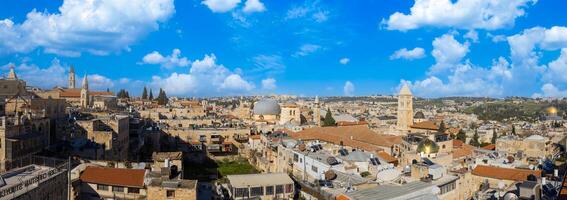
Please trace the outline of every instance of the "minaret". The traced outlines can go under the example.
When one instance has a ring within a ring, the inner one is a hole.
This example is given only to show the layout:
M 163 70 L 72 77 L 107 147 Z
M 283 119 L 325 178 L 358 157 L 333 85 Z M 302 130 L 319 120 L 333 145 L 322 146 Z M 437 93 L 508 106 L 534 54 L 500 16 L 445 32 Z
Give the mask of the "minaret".
M 314 106 L 314 114 L 313 119 L 316 125 L 320 127 L 321 125 L 320 107 L 319 99 L 318 96 L 315 97 Z
M 14 70 L 14 67 L 12 66 L 10 66 L 10 70 L 8 75 L 7 80 L 16 80 L 18 79 L 16 74 Z
M 68 84 L 68 88 L 70 89 L 74 89 L 75 87 L 75 73 L 74 68 L 71 64 L 69 71 Z
M 81 97 L 80 99 L 81 107 L 86 108 L 89 106 L 89 98 L 88 83 L 87 76 L 85 73 L 85 75 L 82 82 L 82 87 L 80 93 L 81 94 L 80 97 Z
M 410 126 L 413 125 L 413 102 L 412 98 L 413 98 L 412 94 L 408 86 L 404 83 L 400 91 L 398 98 L 397 122 L 397 127 L 399 130 L 408 131 L 410 130 Z

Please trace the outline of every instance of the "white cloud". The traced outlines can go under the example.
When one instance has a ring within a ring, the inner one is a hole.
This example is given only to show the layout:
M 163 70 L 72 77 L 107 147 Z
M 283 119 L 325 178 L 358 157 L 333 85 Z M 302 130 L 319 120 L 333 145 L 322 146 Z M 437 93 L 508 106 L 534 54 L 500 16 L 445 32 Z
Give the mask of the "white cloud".
M 57 13 L 40 12 L 33 10 L 26 15 L 26 19 L 21 23 L 17 24 L 8 19 L 0 20 L 0 53 L 7 53 L 28 52 L 41 47 L 45 52 L 68 56 L 79 56 L 82 52 L 86 52 L 97 55 L 103 55 L 124 50 L 129 50 L 129 46 L 152 31 L 158 30 L 160 22 L 164 22 L 172 16 L 175 11 L 173 0 L 64 0 Z
M 127 84 L 131 82 L 131 79 L 127 78 L 122 78 L 120 79 L 119 80 L 119 84 L 124 85 L 122 84 Z
M 51 65 L 47 67 L 40 67 L 34 64 L 23 63 L 17 66 L 13 63 L 8 63 L 2 67 L 4 74 L 7 74 L 10 67 L 14 67 L 14 69 L 19 79 L 25 80 L 29 86 L 33 86 L 42 88 L 47 89 L 52 88 L 56 86 L 67 86 L 67 77 L 66 68 L 62 66 L 59 60 L 55 58 L 51 61 Z
M 231 71 L 223 65 L 216 63 L 216 56 L 212 54 L 210 55 L 205 55 L 203 59 L 194 61 L 191 65 L 191 68 L 188 73 L 173 73 L 169 76 L 165 77 L 156 76 L 152 77 L 151 85 L 155 88 L 163 88 L 169 95 L 201 95 L 205 96 L 222 95 L 240 94 L 249 92 L 255 88 L 254 84 L 243 79 L 240 74 L 237 73 L 238 70 Z
M 430 73 L 439 73 L 452 68 L 462 60 L 466 55 L 469 51 L 469 44 L 470 43 L 466 42 L 462 44 L 455 40 L 454 36 L 450 34 L 445 34 L 442 36 L 434 39 L 432 44 L 434 49 L 433 49 L 431 55 L 436 59 L 436 64 L 430 69 Z
M 535 98 L 540 97 L 549 97 L 554 98 L 567 97 L 567 90 L 561 90 L 554 85 L 550 83 L 545 83 L 541 88 L 542 93 L 533 93 L 535 94 L 531 96 Z
M 320 23 L 324 22 L 328 20 L 329 11 L 323 10 L 325 11 L 319 11 L 313 14 L 313 17 L 315 21 Z
M 263 80 L 262 81 L 262 88 L 266 90 L 275 90 L 277 88 L 276 81 L 276 80 L 272 78 L 268 78 Z
M 232 74 L 228 76 L 224 79 L 224 80 L 220 87 L 222 89 L 232 90 L 236 91 L 243 90 L 248 91 L 252 90 L 255 86 L 252 84 L 244 80 L 240 75 L 236 74 Z
M 300 47 L 300 49 L 293 55 L 296 56 L 306 56 L 315 52 L 321 49 L 321 46 L 313 44 L 305 44 Z
M 92 74 L 87 76 L 90 90 L 104 90 L 109 89 L 114 87 L 114 82 L 110 79 L 104 76 L 97 74 Z
M 322 8 L 318 5 L 318 1 L 305 1 L 304 5 L 296 6 L 293 7 L 288 10 L 284 19 L 287 20 L 297 19 L 304 18 L 312 20 L 315 22 L 320 23 L 327 21 L 329 17 L 330 11 Z
M 464 38 L 470 39 L 472 42 L 477 43 L 479 40 L 478 36 L 478 32 L 474 30 L 469 30 L 464 36 Z
M 158 64 L 162 66 L 163 67 L 169 68 L 178 67 L 184 67 L 189 65 L 190 64 L 189 60 L 185 57 L 180 57 L 181 51 L 178 49 L 173 49 L 172 54 L 165 57 L 158 52 L 154 51 L 144 56 L 142 60 L 142 63 L 147 64 Z
M 518 34 L 508 37 L 508 43 L 510 44 L 512 60 L 515 62 L 532 62 L 537 59 L 538 55 L 534 53 L 534 49 L 537 48 L 544 50 L 555 50 L 567 47 L 567 27 L 555 26 L 549 29 L 538 27 L 533 28 L 524 30 L 521 34 Z
M 566 84 L 567 82 L 567 48 L 563 48 L 560 55 L 556 60 L 552 61 L 548 64 L 548 69 L 545 75 L 546 79 L 553 82 L 558 83 Z
M 454 96 L 501 96 L 505 94 L 505 90 L 502 83 L 512 78 L 512 75 L 510 71 L 510 65 L 504 58 L 500 58 L 494 61 L 492 66 L 488 69 L 467 63 L 457 65 L 453 73 L 447 76 L 445 81 L 442 77 L 433 75 L 423 80 L 414 81 L 413 83 L 409 82 L 409 84 L 414 92 L 415 95 L 425 97 Z
M 264 12 L 266 9 L 263 3 L 258 0 L 247 0 L 243 9 L 243 11 L 247 13 L 258 12 Z
M 353 83 L 349 81 L 346 81 L 344 85 L 343 90 L 345 96 L 353 96 L 355 91 L 355 87 Z
M 524 9 L 536 3 L 537 0 L 439 0 L 416 0 L 414 4 L 410 9 L 410 13 L 408 14 L 397 12 L 393 14 L 387 19 L 382 20 L 389 30 L 396 30 L 405 31 L 415 29 L 422 27 L 452 27 L 462 29 L 480 29 L 493 30 L 513 26 L 516 18 L 526 15 Z
M 417 47 L 409 51 L 407 48 L 405 48 L 399 49 L 390 56 L 390 60 L 401 59 L 411 60 L 418 59 L 425 57 L 425 51 L 423 48 Z
M 494 35 L 490 33 L 487 33 L 487 37 L 491 38 L 492 42 L 496 43 L 503 42 L 507 41 L 507 39 L 505 35 Z
M 348 58 L 341 58 L 339 61 L 339 63 L 345 65 L 349 63 L 350 61 L 350 59 Z
M 286 67 L 283 62 L 281 56 L 277 55 L 260 55 L 256 56 L 252 59 L 254 63 L 255 67 L 252 71 L 259 72 L 265 72 L 269 74 L 273 74 L 280 73 L 284 71 Z
M 221 13 L 227 12 L 232 10 L 242 1 L 240 0 L 203 0 L 202 3 L 203 4 L 207 6 L 210 10 L 214 12 Z

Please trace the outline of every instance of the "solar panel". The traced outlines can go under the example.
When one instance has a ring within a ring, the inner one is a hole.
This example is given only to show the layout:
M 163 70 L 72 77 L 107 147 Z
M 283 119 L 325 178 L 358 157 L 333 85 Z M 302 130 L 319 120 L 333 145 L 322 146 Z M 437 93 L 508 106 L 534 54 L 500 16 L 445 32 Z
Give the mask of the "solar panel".
M 349 154 L 347 150 L 345 149 L 340 149 L 339 152 L 341 156 L 347 156 Z
M 433 165 L 436 164 L 427 158 L 423 158 L 424 163 L 428 165 Z
M 379 159 L 375 157 L 371 158 L 370 157 L 370 162 L 374 165 L 379 165 L 380 163 Z

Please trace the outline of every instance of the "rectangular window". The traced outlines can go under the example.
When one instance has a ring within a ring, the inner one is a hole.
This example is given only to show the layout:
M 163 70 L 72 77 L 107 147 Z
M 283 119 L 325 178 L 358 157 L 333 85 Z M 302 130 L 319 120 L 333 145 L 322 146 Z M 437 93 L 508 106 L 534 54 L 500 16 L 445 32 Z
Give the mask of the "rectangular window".
M 169 198 L 174 198 L 175 196 L 175 190 L 167 190 L 166 193 L 166 197 Z
M 136 188 L 128 187 L 128 193 L 139 194 L 140 190 L 139 192 L 139 188 Z
M 276 185 L 276 194 L 282 194 L 284 191 L 284 185 Z
M 265 195 L 273 195 L 274 193 L 274 186 L 266 186 L 265 189 L 266 193 L 265 191 Z
M 263 187 L 252 187 L 250 191 L 251 191 L 251 197 L 262 196 L 264 195 Z
M 315 166 L 313 164 L 311 168 L 313 172 L 318 173 L 318 168 Z
M 97 185 L 97 190 L 106 191 L 108 191 L 108 187 L 110 187 L 108 185 L 98 184 Z
M 299 158 L 298 154 L 294 154 L 293 160 L 294 162 L 298 162 Z
M 248 189 L 249 188 L 235 188 L 235 197 L 247 197 L 249 196 Z
M 113 186 L 112 189 L 113 192 L 124 192 L 124 187 L 118 186 Z

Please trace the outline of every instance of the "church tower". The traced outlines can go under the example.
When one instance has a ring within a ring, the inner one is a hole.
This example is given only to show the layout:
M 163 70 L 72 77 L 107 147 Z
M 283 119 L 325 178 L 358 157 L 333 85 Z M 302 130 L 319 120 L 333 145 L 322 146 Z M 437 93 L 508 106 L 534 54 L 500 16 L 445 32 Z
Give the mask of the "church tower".
M 315 97 L 314 106 L 314 114 L 313 119 L 316 125 L 319 127 L 321 126 L 321 121 L 320 110 L 321 110 L 318 96 Z
M 410 130 L 410 126 L 413 125 L 413 102 L 412 97 L 413 99 L 412 93 L 406 83 L 402 87 L 398 96 L 398 100 L 397 121 L 397 129 L 399 130 L 408 131 Z
M 75 73 L 73 65 L 72 67 L 71 65 L 69 71 L 68 84 L 68 88 L 70 89 L 74 89 L 75 87 Z
M 82 82 L 82 87 L 80 93 L 80 101 L 81 107 L 86 108 L 89 106 L 89 97 L 88 84 L 87 75 L 85 75 Z
M 12 66 L 11 65 L 10 69 L 7 79 L 8 80 L 18 80 L 17 76 L 14 70 L 14 67 Z

